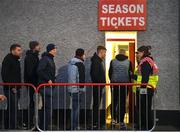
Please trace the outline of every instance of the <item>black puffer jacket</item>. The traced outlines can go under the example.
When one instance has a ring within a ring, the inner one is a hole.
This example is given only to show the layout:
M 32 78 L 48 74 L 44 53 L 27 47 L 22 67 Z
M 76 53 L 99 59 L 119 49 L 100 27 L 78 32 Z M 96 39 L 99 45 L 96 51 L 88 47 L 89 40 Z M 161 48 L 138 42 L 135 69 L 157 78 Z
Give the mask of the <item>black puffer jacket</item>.
M 39 84 L 44 83 L 48 83 L 49 79 L 50 80 L 53 82 L 55 82 L 55 73 L 56 69 L 54 61 L 54 56 L 50 54 L 45 52 L 45 53 L 42 54 L 42 57 L 39 63 L 37 71 L 38 75 L 38 80 Z
M 39 62 L 38 52 L 33 52 L 32 50 L 28 50 L 26 53 L 26 56 L 24 62 L 24 82 L 28 83 L 32 83 L 35 87 L 36 86 L 38 85 L 38 79 L 37 70 Z
M 4 59 L 2 63 L 1 75 L 2 77 L 3 82 L 14 83 L 21 83 L 21 70 L 19 58 L 18 56 L 14 56 L 14 55 L 10 53 L 10 54 L 7 55 Z
M 91 69 L 90 73 L 92 82 L 95 83 L 106 83 L 105 73 L 105 69 L 103 65 L 103 60 L 95 53 L 93 57 L 91 59 Z

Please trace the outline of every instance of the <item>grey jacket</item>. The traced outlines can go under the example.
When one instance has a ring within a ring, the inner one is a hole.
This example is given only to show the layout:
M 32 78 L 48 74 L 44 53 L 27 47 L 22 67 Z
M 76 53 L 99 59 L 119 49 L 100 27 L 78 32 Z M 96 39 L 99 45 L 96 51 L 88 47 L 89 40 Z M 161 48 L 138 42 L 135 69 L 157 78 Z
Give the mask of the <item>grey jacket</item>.
M 83 64 L 83 61 L 77 58 L 73 58 L 69 61 L 68 66 L 68 83 L 79 83 L 79 73 L 78 68 L 75 64 L 78 62 L 82 62 Z M 68 86 L 68 92 L 73 93 L 77 93 L 81 91 L 82 91 L 86 90 L 83 88 L 79 88 L 79 86 Z
M 124 83 L 130 82 L 131 74 L 132 72 L 131 63 L 128 59 L 128 57 L 120 54 L 116 56 L 116 58 L 111 61 L 109 72 L 109 75 L 111 82 L 115 82 Z

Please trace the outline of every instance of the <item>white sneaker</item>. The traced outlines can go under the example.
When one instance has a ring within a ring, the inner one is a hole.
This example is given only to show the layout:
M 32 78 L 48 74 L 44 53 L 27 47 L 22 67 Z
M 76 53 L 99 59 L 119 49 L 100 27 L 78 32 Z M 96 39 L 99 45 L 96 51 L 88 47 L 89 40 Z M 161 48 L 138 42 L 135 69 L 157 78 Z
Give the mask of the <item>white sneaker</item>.
M 114 125 L 117 123 L 116 120 L 112 119 L 111 124 Z

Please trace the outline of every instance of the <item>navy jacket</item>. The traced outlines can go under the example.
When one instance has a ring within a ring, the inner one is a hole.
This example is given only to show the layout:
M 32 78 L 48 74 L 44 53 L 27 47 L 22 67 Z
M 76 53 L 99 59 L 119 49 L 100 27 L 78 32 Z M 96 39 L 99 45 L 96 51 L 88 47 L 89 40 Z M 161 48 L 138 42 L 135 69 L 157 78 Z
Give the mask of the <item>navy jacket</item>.
M 38 80 L 39 84 L 44 83 L 48 83 L 49 79 L 50 80 L 53 82 L 55 82 L 55 73 L 56 69 L 54 59 L 53 59 L 54 57 L 50 54 L 45 52 L 45 53 L 42 54 L 42 57 L 39 63 L 37 71 L 38 75 Z

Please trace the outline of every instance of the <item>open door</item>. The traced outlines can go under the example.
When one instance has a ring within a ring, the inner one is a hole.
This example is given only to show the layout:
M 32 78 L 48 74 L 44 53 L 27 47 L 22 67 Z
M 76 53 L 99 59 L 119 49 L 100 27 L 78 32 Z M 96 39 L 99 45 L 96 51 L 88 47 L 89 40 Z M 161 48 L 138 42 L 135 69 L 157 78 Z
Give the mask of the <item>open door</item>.
M 137 32 L 107 32 L 105 33 L 106 37 L 105 38 L 107 51 L 106 58 L 106 79 L 107 83 L 110 83 L 108 75 L 109 65 L 110 65 L 110 61 L 115 58 L 115 57 L 119 52 L 120 49 L 122 49 L 126 50 L 126 54 L 131 62 L 132 63 L 133 71 L 136 65 L 135 55 L 135 51 L 137 47 Z M 106 118 L 107 123 L 110 123 L 111 121 L 110 109 L 111 99 L 111 94 L 110 87 L 106 87 L 106 104 L 107 112 L 106 110 L 107 115 Z M 131 114 L 132 112 L 132 92 L 130 89 L 128 102 L 129 104 L 127 108 L 127 112 L 125 118 L 125 122 L 127 123 L 132 120 L 131 119 L 132 117 L 128 116 L 133 114 Z

